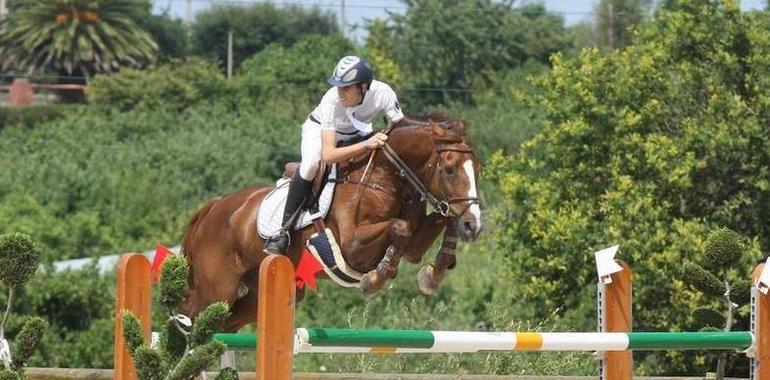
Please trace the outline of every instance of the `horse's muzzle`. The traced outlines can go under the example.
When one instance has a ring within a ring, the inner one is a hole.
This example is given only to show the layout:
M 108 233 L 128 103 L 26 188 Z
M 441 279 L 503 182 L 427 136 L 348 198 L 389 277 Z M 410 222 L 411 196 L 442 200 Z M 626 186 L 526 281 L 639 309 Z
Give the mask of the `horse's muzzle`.
M 475 241 L 479 236 L 482 226 L 481 221 L 481 217 L 467 211 L 464 216 L 457 221 L 457 227 L 458 233 L 461 239 L 465 241 Z

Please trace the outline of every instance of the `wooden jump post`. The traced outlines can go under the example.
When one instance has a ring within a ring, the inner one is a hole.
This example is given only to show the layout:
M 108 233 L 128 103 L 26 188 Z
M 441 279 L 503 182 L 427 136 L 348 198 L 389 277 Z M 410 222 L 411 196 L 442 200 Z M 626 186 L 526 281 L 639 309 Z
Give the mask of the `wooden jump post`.
M 130 310 L 141 322 L 145 340 L 149 342 L 151 331 L 151 271 L 150 264 L 145 256 L 138 254 L 122 255 L 118 265 L 117 272 L 114 342 L 114 379 L 119 380 L 133 380 L 137 378 L 133 361 L 122 333 L 123 329 L 122 318 L 123 310 Z

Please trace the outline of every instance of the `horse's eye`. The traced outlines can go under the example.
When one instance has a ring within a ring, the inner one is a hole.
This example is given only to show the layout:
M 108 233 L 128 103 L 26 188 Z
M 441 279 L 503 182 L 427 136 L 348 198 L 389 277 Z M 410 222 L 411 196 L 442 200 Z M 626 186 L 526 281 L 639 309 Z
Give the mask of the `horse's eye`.
M 451 175 L 450 176 L 455 174 L 455 169 L 452 167 L 445 167 L 444 170 L 447 175 Z

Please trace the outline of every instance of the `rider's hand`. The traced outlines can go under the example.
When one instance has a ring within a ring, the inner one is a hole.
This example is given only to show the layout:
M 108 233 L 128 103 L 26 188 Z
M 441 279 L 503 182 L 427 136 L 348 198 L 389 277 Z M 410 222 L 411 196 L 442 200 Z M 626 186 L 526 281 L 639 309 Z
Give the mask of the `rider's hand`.
M 367 150 L 372 150 L 376 149 L 385 144 L 386 139 L 387 140 L 388 136 L 382 132 L 378 132 L 373 136 L 366 140 L 365 147 L 366 145 Z

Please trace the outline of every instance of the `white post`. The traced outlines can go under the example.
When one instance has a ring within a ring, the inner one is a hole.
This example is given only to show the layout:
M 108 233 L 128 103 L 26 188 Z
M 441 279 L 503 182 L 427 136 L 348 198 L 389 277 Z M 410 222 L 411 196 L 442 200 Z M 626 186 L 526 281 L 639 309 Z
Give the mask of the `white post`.
M 0 20 L 4 19 L 8 12 L 6 5 L 6 0 L 0 0 Z
M 227 49 L 227 79 L 230 79 L 232 77 L 233 59 L 233 32 L 229 30 L 228 34 Z
M 193 21 L 193 17 L 192 0 L 187 0 L 187 23 L 188 25 L 192 25 Z
M 340 16 L 341 22 L 341 33 L 343 37 L 347 37 L 346 30 L 346 12 L 345 1 L 341 0 L 341 18 Z

